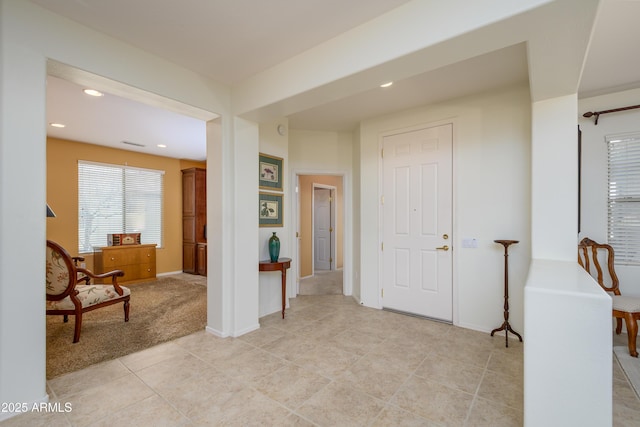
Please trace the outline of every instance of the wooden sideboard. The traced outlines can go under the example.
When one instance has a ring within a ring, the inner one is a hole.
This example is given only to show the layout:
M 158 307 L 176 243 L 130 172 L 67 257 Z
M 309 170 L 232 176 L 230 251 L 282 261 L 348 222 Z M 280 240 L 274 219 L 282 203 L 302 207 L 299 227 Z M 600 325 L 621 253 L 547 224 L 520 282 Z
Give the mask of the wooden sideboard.
M 124 277 L 117 282 L 124 284 L 134 283 L 151 280 L 156 278 L 156 244 L 141 244 L 139 245 L 109 246 L 105 247 L 94 248 L 94 271 L 99 274 L 115 270 L 120 270 L 124 271 Z

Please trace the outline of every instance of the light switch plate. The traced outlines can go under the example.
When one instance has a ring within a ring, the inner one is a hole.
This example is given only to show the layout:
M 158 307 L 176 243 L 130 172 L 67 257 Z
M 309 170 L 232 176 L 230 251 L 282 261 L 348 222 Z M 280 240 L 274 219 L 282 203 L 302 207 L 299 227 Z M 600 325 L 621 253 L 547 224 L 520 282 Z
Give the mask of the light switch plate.
M 478 240 L 475 238 L 463 238 L 462 243 L 462 247 L 465 248 L 477 248 L 478 246 Z

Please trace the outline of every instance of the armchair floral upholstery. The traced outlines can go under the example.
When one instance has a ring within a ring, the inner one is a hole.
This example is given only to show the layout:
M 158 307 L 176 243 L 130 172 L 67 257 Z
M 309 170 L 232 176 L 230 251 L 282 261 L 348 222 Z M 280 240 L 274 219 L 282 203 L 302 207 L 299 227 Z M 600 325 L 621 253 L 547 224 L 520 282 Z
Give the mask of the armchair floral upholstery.
M 117 303 L 123 302 L 124 307 L 125 323 L 129 320 L 130 289 L 118 285 L 117 278 L 125 275 L 122 271 L 116 270 L 102 274 L 96 274 L 83 268 L 76 267 L 74 260 L 65 249 L 56 243 L 48 240 L 46 255 L 46 315 L 63 315 L 65 323 L 68 319 L 68 315 L 75 315 L 74 343 L 79 342 L 83 313 Z M 111 277 L 111 284 L 100 285 L 94 284 L 88 284 L 90 279 L 103 279 Z

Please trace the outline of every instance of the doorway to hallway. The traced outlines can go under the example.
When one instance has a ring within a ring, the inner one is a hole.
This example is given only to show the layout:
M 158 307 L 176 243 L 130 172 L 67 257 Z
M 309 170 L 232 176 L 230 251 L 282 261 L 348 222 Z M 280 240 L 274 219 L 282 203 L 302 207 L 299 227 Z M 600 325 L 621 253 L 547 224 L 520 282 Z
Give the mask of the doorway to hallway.
M 318 174 L 310 175 L 296 174 L 297 188 L 297 201 L 295 205 L 297 209 L 296 238 L 298 293 L 315 294 L 323 287 L 334 289 L 330 293 L 336 293 L 335 289 L 339 289 L 339 293 L 343 293 L 344 241 L 344 177 L 340 175 L 322 175 Z

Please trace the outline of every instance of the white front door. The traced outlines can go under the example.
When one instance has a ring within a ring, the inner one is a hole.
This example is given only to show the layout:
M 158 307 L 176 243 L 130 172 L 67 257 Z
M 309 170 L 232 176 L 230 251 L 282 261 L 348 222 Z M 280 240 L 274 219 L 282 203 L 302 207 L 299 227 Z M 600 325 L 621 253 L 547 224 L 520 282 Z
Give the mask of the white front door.
M 332 228 L 331 221 L 331 190 L 324 188 L 314 188 L 314 270 L 331 270 L 331 232 Z
M 438 126 L 383 137 L 383 203 L 382 302 L 384 307 L 452 322 L 452 138 L 452 124 Z

